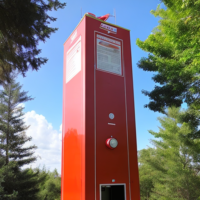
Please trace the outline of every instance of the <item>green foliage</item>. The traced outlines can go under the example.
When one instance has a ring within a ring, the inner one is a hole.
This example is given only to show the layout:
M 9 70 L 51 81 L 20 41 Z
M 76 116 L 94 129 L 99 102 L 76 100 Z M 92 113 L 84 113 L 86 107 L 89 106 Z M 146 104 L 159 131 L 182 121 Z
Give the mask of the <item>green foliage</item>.
M 60 200 L 61 196 L 61 178 L 58 173 L 56 169 L 52 172 L 48 171 L 44 168 L 41 170 L 40 171 L 40 175 L 38 176 L 44 176 L 45 174 L 45 181 L 41 184 L 40 185 L 40 190 L 38 194 L 39 199 L 44 200 Z
M 27 1 L 21 0 L 1 0 L 0 3 L 0 68 L 0 80 L 4 80 L 9 77 L 9 73 L 15 69 L 17 69 L 24 75 L 29 68 L 34 70 L 38 70 L 40 66 L 47 62 L 47 58 L 38 57 L 42 49 L 38 49 L 38 45 L 40 41 L 46 42 L 44 41 L 50 37 L 51 33 L 54 33 L 57 29 L 50 26 L 51 22 L 55 21 L 57 19 L 49 15 L 50 11 L 59 9 L 65 7 L 66 3 L 61 3 L 57 0 L 31 0 Z
M 12 161 L 10 162 L 6 165 L 4 165 L 1 161 L 0 168 L 0 176 L 2 177 L 1 186 L 0 195 L 0 199 L 7 200 L 16 200 L 17 198 L 18 192 L 14 189 L 16 188 L 11 188 L 12 186 L 8 189 L 10 189 L 10 191 L 8 191 L 6 185 L 8 180 L 10 183 L 11 179 L 12 181 L 14 176 L 15 177 L 13 168 L 14 169 L 16 167 L 16 163 Z M 4 189 L 5 186 L 5 191 Z
M 169 108 L 166 116 L 159 119 L 161 126 L 159 128 L 159 132 L 149 131 L 155 138 L 152 142 L 154 147 L 141 150 L 139 153 L 139 166 L 141 190 L 141 199 L 158 200 L 184 200 L 188 199 L 193 200 L 200 198 L 200 139 L 191 139 L 187 136 L 196 132 L 196 129 L 198 129 L 198 125 L 188 122 L 182 122 L 182 118 L 186 116 L 187 111 L 181 111 L 180 108 Z M 185 144 L 184 138 L 188 138 L 187 139 L 189 145 Z
M 159 118 L 161 125 L 158 132 L 149 131 L 155 138 L 152 142 L 153 148 L 142 149 L 139 153 L 139 165 L 141 192 L 141 199 L 158 200 L 195 200 L 200 199 L 200 131 L 199 127 L 200 121 L 200 57 L 199 49 L 200 45 L 200 11 L 200 0 L 162 0 L 166 9 L 162 9 L 160 4 L 155 11 L 151 11 L 152 14 L 160 19 L 159 24 L 152 32 L 145 41 L 137 40 L 137 45 L 143 50 L 149 53 L 147 58 L 142 58 L 138 63 L 138 67 L 146 71 L 156 72 L 152 79 L 156 85 L 152 91 L 141 91 L 150 98 L 150 102 L 145 106 L 154 111 L 165 113 L 165 117 Z M 183 102 L 187 103 L 188 108 L 185 112 L 179 108 Z
M 160 18 L 159 24 L 144 42 L 138 39 L 136 42 L 141 49 L 149 53 L 148 58 L 142 58 L 138 63 L 138 67 L 146 71 L 156 72 L 153 79 L 156 84 L 155 88 L 150 92 L 143 90 L 143 93 L 150 98 L 150 102 L 145 106 L 154 111 L 165 112 L 166 107 L 174 106 L 178 107 L 185 101 L 191 108 L 200 109 L 200 55 L 199 51 L 200 41 L 200 11 L 199 13 L 200 5 L 200 0 L 162 0 L 166 7 L 166 9 L 162 9 L 158 6 L 157 10 L 150 12 L 156 17 Z
M 143 150 L 139 152 L 138 156 L 139 160 L 139 164 L 140 186 L 140 192 L 141 200 L 144 200 L 149 199 L 151 194 L 154 187 L 153 182 L 154 184 L 154 179 L 156 176 L 157 171 L 153 170 L 152 169 L 148 162 L 146 162 L 146 157 L 150 156 L 146 154 L 149 154 L 151 150 L 150 148 L 149 151 L 147 151 Z
M 0 168 L 0 195 L 3 192 L 2 182 L 4 181 L 3 170 L 2 168 Z M 2 158 L 0 157 L 0 163 L 3 161 Z M 0 165 L 1 165 L 1 164 Z
M 15 77 L 13 76 L 8 84 L 6 81 L 2 86 L 4 88 L 0 92 L 0 157 L 1 155 L 0 164 L 0 177 L 2 177 L 1 187 L 1 191 L 0 196 L 4 198 L 1 199 L 13 199 L 20 200 L 27 199 L 32 200 L 30 199 L 36 200 L 37 194 L 39 190 L 38 185 L 42 180 L 38 179 L 38 172 L 34 172 L 29 169 L 22 169 L 22 167 L 35 161 L 36 157 L 33 155 L 36 148 L 36 145 L 28 146 L 26 143 L 32 139 L 26 136 L 26 131 L 29 127 L 24 123 L 23 116 L 24 118 L 23 107 L 21 104 L 32 99 L 31 97 L 27 96 L 27 92 L 21 91 L 22 87 L 20 84 L 15 82 Z

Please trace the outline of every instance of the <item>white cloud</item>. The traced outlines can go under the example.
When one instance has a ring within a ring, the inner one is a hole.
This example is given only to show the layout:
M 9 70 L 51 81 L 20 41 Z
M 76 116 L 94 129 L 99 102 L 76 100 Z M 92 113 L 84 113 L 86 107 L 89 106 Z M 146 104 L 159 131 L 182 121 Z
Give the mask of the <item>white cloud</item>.
M 59 130 L 61 133 L 60 135 L 59 133 L 59 139 L 62 140 L 62 125 L 61 123 Z
M 61 133 L 62 131 L 62 124 L 61 124 L 59 129 L 60 131 Z
M 39 115 L 34 111 L 30 111 L 25 114 L 25 116 L 24 120 L 26 124 L 26 125 L 30 125 L 30 128 L 26 131 L 27 136 L 31 136 L 32 140 L 25 145 L 35 144 L 38 147 L 35 152 L 35 156 L 39 157 L 38 158 L 36 162 L 31 164 L 32 168 L 40 166 L 41 167 L 45 166 L 48 169 L 53 170 L 56 168 L 60 174 L 61 168 L 61 132 L 54 129 L 53 128 L 52 124 L 47 121 L 43 115 Z M 62 124 L 59 129 L 62 130 Z

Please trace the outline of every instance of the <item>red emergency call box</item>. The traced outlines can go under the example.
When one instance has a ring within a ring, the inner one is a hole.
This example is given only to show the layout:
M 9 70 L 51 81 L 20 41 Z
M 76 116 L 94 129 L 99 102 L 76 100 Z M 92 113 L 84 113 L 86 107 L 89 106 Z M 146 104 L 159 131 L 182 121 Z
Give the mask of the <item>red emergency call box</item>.
M 103 21 L 93 16 L 86 14 L 64 44 L 64 68 L 63 91 L 63 114 L 62 137 L 62 168 L 61 172 L 62 179 L 61 200 L 140 200 L 136 137 L 135 116 L 134 103 L 130 37 L 130 31 L 124 28 Z

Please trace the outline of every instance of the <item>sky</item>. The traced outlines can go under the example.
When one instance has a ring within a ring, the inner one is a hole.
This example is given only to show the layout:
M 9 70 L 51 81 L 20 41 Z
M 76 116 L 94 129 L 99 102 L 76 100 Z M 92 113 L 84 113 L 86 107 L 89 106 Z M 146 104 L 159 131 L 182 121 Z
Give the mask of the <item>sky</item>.
M 99 1 L 95 0 L 67 0 L 65 9 L 50 12 L 49 14 L 57 18 L 57 22 L 52 22 L 50 26 L 59 28 L 57 32 L 52 35 L 45 43 L 39 43 L 39 47 L 42 51 L 40 55 L 49 59 L 47 63 L 41 67 L 38 71 L 28 71 L 25 77 L 19 76 L 18 80 L 23 86 L 23 90 L 29 91 L 29 95 L 35 99 L 24 104 L 25 117 L 24 120 L 30 127 L 26 134 L 32 137 L 31 144 L 35 144 L 38 148 L 35 153 L 38 158 L 37 162 L 33 163 L 32 167 L 44 166 L 50 170 L 57 169 L 60 173 L 61 163 L 61 141 L 62 119 L 63 63 L 63 44 L 75 28 L 81 19 L 81 9 L 83 14 L 88 12 L 93 13 L 97 16 L 104 15 L 108 13 L 113 14 L 113 9 L 116 9 L 116 19 L 117 25 L 131 30 L 132 65 L 133 69 L 134 94 L 135 100 L 136 131 L 137 133 L 137 145 L 138 151 L 150 145 L 150 141 L 153 137 L 148 132 L 148 130 L 158 131 L 159 122 L 156 118 L 162 114 L 153 112 L 143 106 L 148 103 L 149 99 L 140 92 L 143 90 L 151 91 L 155 85 L 151 78 L 154 73 L 145 72 L 137 67 L 137 63 L 142 57 L 146 57 L 147 53 L 142 51 L 136 44 L 136 38 L 140 38 L 143 42 L 158 24 L 159 19 L 150 14 L 151 9 L 156 9 L 161 0 L 103 0 Z M 114 18 L 110 18 L 107 22 L 114 23 Z

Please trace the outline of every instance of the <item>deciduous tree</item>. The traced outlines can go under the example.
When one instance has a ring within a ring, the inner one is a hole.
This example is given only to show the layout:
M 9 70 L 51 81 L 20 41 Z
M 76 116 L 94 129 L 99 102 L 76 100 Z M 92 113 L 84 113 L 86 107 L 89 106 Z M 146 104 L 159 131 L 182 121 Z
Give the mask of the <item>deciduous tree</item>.
M 165 112 L 166 107 L 174 106 L 179 107 L 184 102 L 193 109 L 200 109 L 200 33 L 200 11 L 199 13 L 200 5 L 200 0 L 162 0 L 166 8 L 161 8 L 160 4 L 156 10 L 151 12 L 154 16 L 160 18 L 159 24 L 152 32 L 145 41 L 137 40 L 137 45 L 143 50 L 149 53 L 148 58 L 142 58 L 138 63 L 138 67 L 146 71 L 156 72 L 152 79 L 156 85 L 152 91 L 144 91 L 142 92 L 150 98 L 150 103 L 144 105 L 154 111 Z

